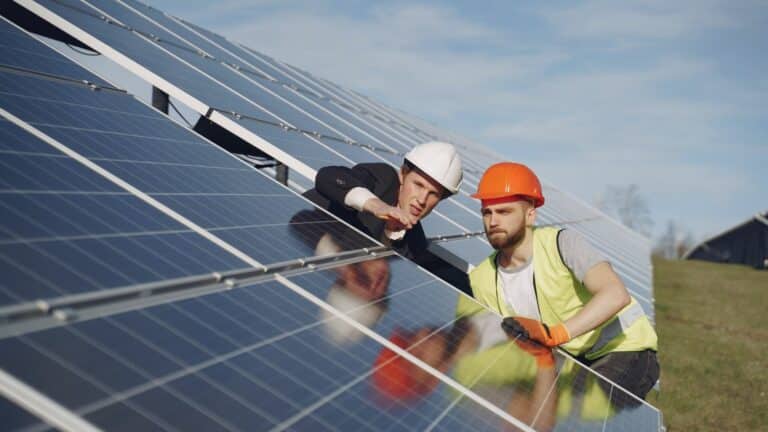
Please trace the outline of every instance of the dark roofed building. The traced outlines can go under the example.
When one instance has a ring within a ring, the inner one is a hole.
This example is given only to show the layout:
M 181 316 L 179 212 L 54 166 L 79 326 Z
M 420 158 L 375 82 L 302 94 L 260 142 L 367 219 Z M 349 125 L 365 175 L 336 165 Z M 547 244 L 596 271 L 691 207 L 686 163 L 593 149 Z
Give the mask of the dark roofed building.
M 702 242 L 686 253 L 683 258 L 687 259 L 702 260 L 723 263 L 735 263 L 748 265 L 760 269 L 768 269 L 768 211 L 759 213 L 742 223 Z

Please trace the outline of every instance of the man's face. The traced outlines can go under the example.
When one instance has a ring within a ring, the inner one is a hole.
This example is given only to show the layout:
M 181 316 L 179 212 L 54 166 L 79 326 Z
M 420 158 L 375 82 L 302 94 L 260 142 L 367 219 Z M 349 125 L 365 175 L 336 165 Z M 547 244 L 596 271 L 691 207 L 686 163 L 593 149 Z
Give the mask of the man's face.
M 405 212 L 411 217 L 413 223 L 417 222 L 429 214 L 440 200 L 443 194 L 443 187 L 432 179 L 415 169 L 411 169 L 406 172 L 400 171 L 400 177 L 401 183 L 398 196 L 398 207 Z
M 536 212 L 535 208 L 528 200 L 505 200 L 487 203 L 483 202 L 482 214 L 484 226 L 487 238 L 490 244 L 497 250 L 509 247 L 518 246 L 525 236 L 526 227 L 532 226 L 535 220 Z

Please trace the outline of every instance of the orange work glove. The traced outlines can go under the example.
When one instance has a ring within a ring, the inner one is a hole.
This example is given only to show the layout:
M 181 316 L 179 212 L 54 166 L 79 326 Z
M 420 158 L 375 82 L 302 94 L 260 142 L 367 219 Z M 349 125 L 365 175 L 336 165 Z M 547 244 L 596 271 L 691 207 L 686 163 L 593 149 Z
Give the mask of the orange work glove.
M 540 343 L 548 347 L 554 347 L 570 341 L 571 337 L 567 329 L 562 322 L 550 328 L 545 324 L 536 320 L 522 317 L 507 317 L 502 321 L 502 326 L 506 332 L 514 335 L 521 334 L 526 338 Z
M 555 363 L 555 358 L 550 348 L 539 345 L 518 337 L 516 337 L 515 342 L 519 348 L 534 356 L 537 366 L 542 369 L 550 369 L 554 367 Z

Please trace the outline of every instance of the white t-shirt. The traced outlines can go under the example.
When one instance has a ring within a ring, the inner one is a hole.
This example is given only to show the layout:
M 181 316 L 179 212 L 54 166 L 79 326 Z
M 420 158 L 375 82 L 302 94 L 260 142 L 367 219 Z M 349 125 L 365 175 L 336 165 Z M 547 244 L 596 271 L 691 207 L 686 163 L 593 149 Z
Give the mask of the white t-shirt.
M 507 307 L 517 316 L 527 317 L 532 319 L 541 320 L 533 286 L 533 258 L 523 266 L 517 269 L 510 270 L 499 267 L 498 272 L 499 280 Z
M 513 269 L 498 268 L 498 276 L 505 302 L 508 308 L 516 315 L 541 321 L 538 304 L 536 299 L 533 281 L 534 256 L 527 263 L 520 267 Z M 575 231 L 566 229 L 561 231 L 558 237 L 558 245 L 563 262 L 581 282 L 589 269 L 596 264 L 608 260 Z

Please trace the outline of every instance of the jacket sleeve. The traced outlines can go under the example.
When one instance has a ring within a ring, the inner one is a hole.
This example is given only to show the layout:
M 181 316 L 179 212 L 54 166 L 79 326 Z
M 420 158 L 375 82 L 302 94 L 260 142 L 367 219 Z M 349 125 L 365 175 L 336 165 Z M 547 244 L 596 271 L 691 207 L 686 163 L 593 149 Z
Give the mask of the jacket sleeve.
M 392 188 L 399 186 L 399 181 L 396 170 L 387 164 L 380 163 L 357 164 L 351 168 L 340 166 L 329 166 L 321 168 L 317 173 L 315 180 L 315 188 L 320 195 L 337 204 L 343 205 L 347 192 L 356 187 L 362 187 L 368 189 L 375 195 L 387 201 L 384 197 L 391 195 Z

